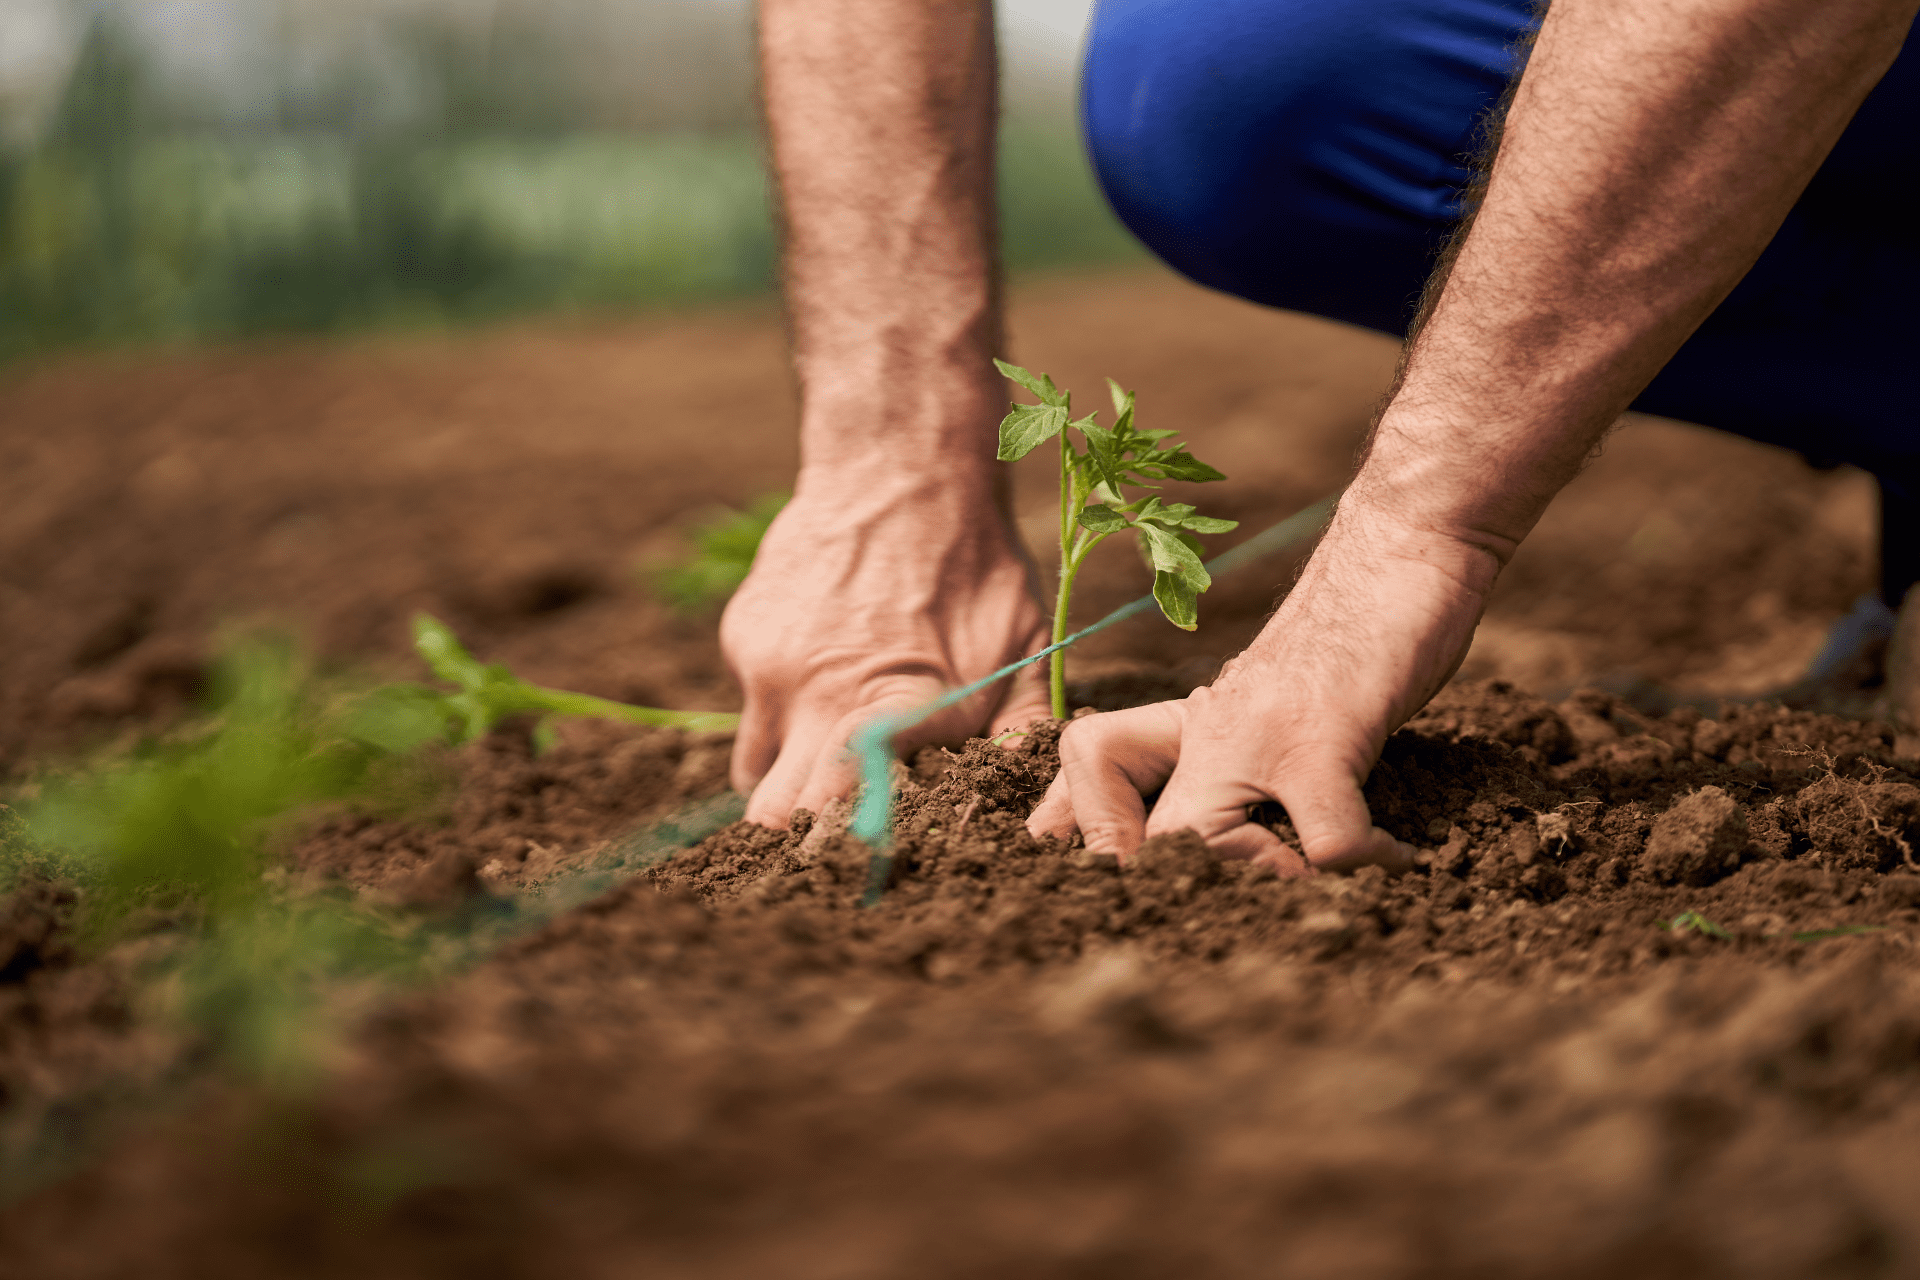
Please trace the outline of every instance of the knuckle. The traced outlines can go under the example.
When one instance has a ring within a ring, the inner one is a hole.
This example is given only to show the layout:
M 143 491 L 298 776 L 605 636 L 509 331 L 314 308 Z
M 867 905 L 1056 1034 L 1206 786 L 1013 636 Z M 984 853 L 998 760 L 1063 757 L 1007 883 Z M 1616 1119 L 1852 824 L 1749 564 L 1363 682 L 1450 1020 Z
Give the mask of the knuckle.
M 1303 856 L 1311 865 L 1337 868 L 1359 866 L 1377 860 L 1383 852 L 1374 829 L 1370 827 L 1355 831 L 1302 833 L 1300 844 Z
M 1069 758 L 1069 752 L 1075 760 L 1102 751 L 1111 738 L 1111 714 L 1097 714 L 1069 721 L 1063 729 L 1060 740 L 1060 748 L 1063 760 Z
M 1088 850 L 1105 853 L 1130 853 L 1139 835 L 1130 824 L 1109 816 L 1087 817 L 1083 816 L 1078 824 Z

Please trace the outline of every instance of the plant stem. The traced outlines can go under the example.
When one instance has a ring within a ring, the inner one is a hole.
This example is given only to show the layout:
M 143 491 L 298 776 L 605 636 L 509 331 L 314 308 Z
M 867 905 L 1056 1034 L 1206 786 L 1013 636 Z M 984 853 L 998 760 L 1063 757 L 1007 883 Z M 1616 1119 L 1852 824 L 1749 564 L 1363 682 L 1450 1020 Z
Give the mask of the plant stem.
M 571 717 L 606 719 L 656 727 L 681 727 L 693 732 L 727 731 L 737 727 L 739 716 L 731 713 L 677 711 L 622 703 L 589 695 L 523 684 L 519 692 L 527 710 L 538 710 Z
M 1073 581 L 1078 565 L 1069 561 L 1062 570 L 1054 615 L 1051 642 L 1056 644 L 1067 635 L 1070 595 Z M 1049 681 L 1052 715 L 1057 719 L 1066 719 L 1067 713 L 1064 678 L 1064 666 L 1065 650 L 1053 653 L 1049 660 Z
M 1062 430 L 1059 435 L 1061 463 L 1060 490 L 1060 560 L 1059 583 L 1050 643 L 1058 643 L 1067 633 L 1071 587 L 1078 567 L 1073 554 L 1076 509 L 1083 503 L 1073 464 L 1074 454 L 1066 431 Z M 1064 678 L 1064 650 L 1053 653 L 1049 661 L 1049 684 L 1052 716 L 1056 719 L 1066 719 L 1067 713 Z

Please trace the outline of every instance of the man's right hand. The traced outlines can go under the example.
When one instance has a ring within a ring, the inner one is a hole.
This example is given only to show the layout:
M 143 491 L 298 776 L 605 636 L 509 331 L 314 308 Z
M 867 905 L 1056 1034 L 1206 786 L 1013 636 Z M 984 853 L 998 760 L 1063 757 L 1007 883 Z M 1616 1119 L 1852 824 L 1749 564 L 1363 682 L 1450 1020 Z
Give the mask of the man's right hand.
M 1361 789 L 1386 740 L 1458 669 L 1506 548 L 1407 522 L 1351 493 L 1298 582 L 1252 645 L 1229 664 L 1214 684 L 1181 700 L 1076 720 L 1061 738 L 1062 770 L 1027 824 L 1035 835 L 1083 833 L 1089 851 L 1127 857 L 1149 836 L 1191 828 L 1222 854 L 1264 862 L 1286 875 L 1378 865 L 1404 870 L 1414 851 L 1372 823 Z M 1249 817 L 1249 808 L 1269 800 L 1283 804 L 1299 836 L 1297 850 Z M 1150 817 L 1142 797 L 1161 791 Z
M 957 465 L 941 476 L 802 477 L 798 494 L 770 527 L 750 575 L 726 610 L 721 627 L 722 648 L 746 696 L 732 767 L 734 786 L 752 793 L 745 817 L 766 826 L 785 827 L 794 808 L 815 810 L 853 788 L 859 767 L 846 748 L 851 735 L 876 716 L 917 705 L 1033 652 L 1045 643 L 1047 623 L 1034 594 L 1033 569 L 992 497 L 990 472 L 971 480 L 954 478 L 968 469 Z M 1050 716 L 1042 666 L 1036 663 L 1005 682 L 908 730 L 895 742 L 899 751 L 1030 723 Z

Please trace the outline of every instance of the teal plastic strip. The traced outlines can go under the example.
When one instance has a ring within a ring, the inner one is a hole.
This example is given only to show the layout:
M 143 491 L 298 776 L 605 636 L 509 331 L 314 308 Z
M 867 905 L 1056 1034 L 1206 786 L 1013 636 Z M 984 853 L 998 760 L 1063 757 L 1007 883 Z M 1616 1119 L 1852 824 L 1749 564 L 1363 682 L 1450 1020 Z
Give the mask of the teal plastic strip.
M 858 730 L 848 745 L 861 759 L 861 795 L 849 830 L 875 849 L 862 905 L 872 906 L 878 903 L 892 870 L 890 817 L 892 802 L 891 769 L 895 736 L 1030 665 L 1039 662 L 1091 635 L 1156 607 L 1150 594 L 1121 607 L 1086 628 L 967 685 L 955 688 L 918 707 L 877 718 Z M 1318 532 L 1328 521 L 1338 497 L 1337 492 L 1207 562 L 1208 573 L 1218 576 L 1285 549 Z

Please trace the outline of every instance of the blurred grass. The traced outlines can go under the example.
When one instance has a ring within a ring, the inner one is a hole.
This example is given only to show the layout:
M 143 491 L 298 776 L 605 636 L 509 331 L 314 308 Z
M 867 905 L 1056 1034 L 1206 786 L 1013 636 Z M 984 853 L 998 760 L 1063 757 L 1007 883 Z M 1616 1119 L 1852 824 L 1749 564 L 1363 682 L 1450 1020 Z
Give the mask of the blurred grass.
M 32 147 L 0 155 L 0 359 L 63 346 L 466 323 L 537 311 L 657 307 L 756 294 L 773 287 L 777 250 L 758 138 L 744 127 L 652 131 L 444 128 L 253 130 L 168 127 L 147 105 L 138 57 L 105 26 L 84 47 L 50 125 Z M 1001 146 L 1004 261 L 1014 271 L 1125 260 L 1140 252 L 1111 215 L 1089 171 L 1071 123 L 1056 115 L 1009 118 Z

